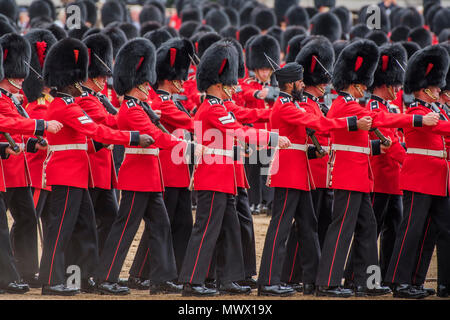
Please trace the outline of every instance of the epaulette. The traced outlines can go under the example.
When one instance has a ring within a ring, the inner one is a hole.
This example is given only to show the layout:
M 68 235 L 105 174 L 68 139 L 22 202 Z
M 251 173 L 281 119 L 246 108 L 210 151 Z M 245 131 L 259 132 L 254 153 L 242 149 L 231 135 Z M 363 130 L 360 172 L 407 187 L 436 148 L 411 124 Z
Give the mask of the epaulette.
M 284 97 L 280 98 L 281 103 L 283 103 L 283 104 L 291 102 L 291 100 L 287 97 Z
M 128 108 L 134 107 L 136 106 L 136 102 L 135 104 L 134 100 L 128 100 L 126 103 L 126 104 Z
M 378 101 L 374 100 L 372 101 L 371 101 L 370 105 L 370 109 L 373 110 L 379 109 L 379 105 Z
M 215 98 L 210 98 L 209 97 L 208 102 L 210 105 L 214 105 L 221 104 L 219 100 Z
M 160 98 L 162 102 L 170 101 L 170 99 L 171 101 L 170 96 L 161 94 L 162 95 L 159 95 Z
M 75 101 L 73 97 L 62 97 L 61 99 L 67 104 L 65 105 L 69 105 L 74 103 Z
M 88 97 L 89 93 L 88 95 L 88 92 L 84 91 L 81 96 L 82 97 Z
M 347 102 L 355 101 L 355 98 L 353 96 L 349 95 L 347 95 L 343 96 L 343 97 L 345 101 L 345 102 L 349 103 Z
M 409 108 L 414 108 L 419 106 L 418 102 L 416 101 L 412 103 L 409 105 Z
M 304 103 L 308 103 L 307 102 L 308 97 L 304 96 L 303 95 L 300 101 L 300 102 Z

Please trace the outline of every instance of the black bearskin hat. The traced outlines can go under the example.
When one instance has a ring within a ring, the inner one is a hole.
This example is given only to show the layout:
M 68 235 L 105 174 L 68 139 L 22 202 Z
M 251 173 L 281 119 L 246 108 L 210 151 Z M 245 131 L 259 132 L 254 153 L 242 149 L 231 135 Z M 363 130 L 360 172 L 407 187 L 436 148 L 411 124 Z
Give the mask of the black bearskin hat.
M 393 29 L 390 36 L 390 40 L 393 42 L 407 41 L 408 37 L 408 35 L 411 29 L 409 27 L 405 26 L 398 26 Z
M 350 33 L 350 38 L 351 40 L 357 38 L 365 38 L 366 35 L 371 31 L 367 26 L 367 25 L 363 23 L 359 23 L 351 28 Z
M 275 0 L 274 7 L 274 9 L 277 19 L 279 25 L 282 21 L 284 21 L 285 14 L 290 7 L 294 5 L 298 7 L 299 1 L 300 0 Z
M 433 32 L 437 35 L 439 35 L 442 30 L 450 27 L 450 10 L 449 8 L 445 8 L 437 12 L 433 18 L 432 28 Z
M 109 24 L 116 21 L 120 22 L 124 21 L 125 14 L 122 7 L 118 1 L 108 1 L 103 4 L 103 5 L 101 9 L 101 20 L 104 27 L 105 27 Z
M 29 42 L 31 50 L 31 55 L 30 64 L 32 68 L 42 76 L 42 71 L 47 54 L 52 46 L 58 41 L 53 34 L 48 30 L 44 29 L 35 29 L 28 32 L 24 37 Z M 44 85 L 44 81 L 35 72 L 30 70 L 29 74 L 22 84 L 22 88 L 27 99 L 30 103 L 34 101 L 41 97 Z
M 261 32 L 261 30 L 257 27 L 253 25 L 249 24 L 242 26 L 239 30 L 236 36 L 237 39 L 244 48 L 244 46 L 248 39 L 255 35 L 259 35 Z
M 217 33 L 214 28 L 213 28 L 209 25 L 203 25 L 201 24 L 195 29 L 194 34 L 199 33 L 206 33 L 210 32 Z
M 98 33 L 89 36 L 82 41 L 88 49 L 89 58 L 88 71 L 88 78 L 95 78 L 101 76 L 112 76 L 112 67 L 113 53 L 111 40 L 104 34 Z
M 101 32 L 101 29 L 99 28 L 93 27 L 95 28 L 90 28 L 89 30 L 84 33 L 81 40 L 83 40 L 89 36 L 96 34 Z
M 379 51 L 377 45 L 371 40 L 362 39 L 355 41 L 344 48 L 337 59 L 334 68 L 332 83 L 335 90 L 340 91 L 352 84 L 362 84 L 369 87 L 373 84 L 373 77 L 379 58 Z
M 88 51 L 85 45 L 79 40 L 71 38 L 66 38 L 53 45 L 48 53 L 44 63 L 43 75 L 46 86 L 51 88 L 55 87 L 61 89 L 73 84 L 86 81 L 88 73 Z
M 103 30 L 102 33 L 109 37 L 111 41 L 113 50 L 113 57 L 115 58 L 118 53 L 119 49 L 127 42 L 127 38 L 125 33 L 119 28 L 115 27 L 108 27 Z
M 447 29 L 443 29 L 439 35 L 438 38 L 439 43 L 448 42 L 446 41 L 450 40 L 450 28 L 445 28 Z
M 10 20 L 15 22 L 18 16 L 18 14 L 19 10 L 17 5 L 16 0 L 0 0 L 0 13 L 8 17 Z
M 239 16 L 240 24 L 242 25 L 251 24 L 251 14 L 255 7 L 259 5 L 259 4 L 260 3 L 256 2 L 246 1 L 245 5 L 241 8 L 239 12 Z
M 317 38 L 310 41 L 301 49 L 295 60 L 299 64 L 304 67 L 303 78 L 305 85 L 312 86 L 325 83 L 329 83 L 331 79 L 331 75 L 335 57 L 333 47 L 330 41 L 326 38 Z
M 424 18 L 414 7 L 410 7 L 405 9 L 400 13 L 399 21 L 401 25 L 405 25 L 411 28 L 412 29 L 416 27 L 420 27 L 424 25 Z
M 3 64 L 4 74 L 5 78 L 27 78 L 29 71 L 29 64 L 31 57 L 31 50 L 29 42 L 19 35 L 14 33 L 11 33 L 4 35 L 0 38 L 0 42 L 3 52 Z
M 371 87 L 374 88 L 384 85 L 390 86 L 395 85 L 399 85 L 403 84 L 404 78 L 405 69 L 407 62 L 407 53 L 401 44 L 389 44 L 385 45 L 380 48 L 380 56 L 376 70 L 374 74 L 374 79 L 373 83 Z
M 288 26 L 296 25 L 297 26 L 301 26 L 308 30 L 309 26 L 309 16 L 307 12 L 303 7 L 297 6 L 291 6 L 287 11 L 285 14 L 285 21 Z
M 265 55 L 269 56 L 276 64 L 280 64 L 280 48 L 277 40 L 271 36 L 265 35 L 259 35 L 252 40 L 248 49 L 249 51 L 245 53 L 249 56 L 249 62 L 248 69 L 255 70 L 265 68 L 272 68 L 272 66 L 268 60 Z
M 137 38 L 127 42 L 119 51 L 115 63 L 113 71 L 113 77 L 114 89 L 118 95 L 123 95 L 139 85 L 147 82 L 151 84 L 155 83 L 156 79 L 155 65 L 156 61 L 156 53 L 154 45 L 148 40 L 144 38 Z
M 91 0 L 81 0 L 80 2 L 84 4 L 86 9 L 86 22 L 88 22 L 93 26 L 96 24 L 97 20 L 97 7 L 95 3 Z
M 231 7 L 227 7 L 222 10 L 227 14 L 230 22 L 230 25 L 237 27 L 239 27 L 240 23 L 240 18 L 239 13 L 235 8 Z
M 230 25 L 230 22 L 228 17 L 226 13 L 223 12 L 223 10 L 217 9 L 211 9 L 206 15 L 204 19 L 205 19 L 205 23 L 213 28 L 216 32 L 220 32 L 220 30 L 229 25 Z
M 222 39 L 221 42 L 229 42 L 233 44 L 238 53 L 238 78 L 240 78 L 240 79 L 245 77 L 245 63 L 244 58 L 243 49 L 239 42 L 236 39 L 232 38 L 225 38 L 227 39 Z
M 347 40 L 338 40 L 334 42 L 333 43 L 333 47 L 335 55 L 335 59 L 336 61 L 342 51 L 349 43 L 349 41 Z
M 432 29 L 432 25 L 433 19 L 436 13 L 443 9 L 439 4 L 434 4 L 436 5 L 431 6 L 427 12 L 425 13 L 424 14 L 425 20 L 425 24 L 431 27 Z
M 128 40 L 134 39 L 135 38 L 139 36 L 139 32 L 136 26 L 133 24 L 129 22 L 124 22 L 120 24 L 119 27 L 125 34 Z
M 238 31 L 238 30 L 235 26 L 229 25 L 231 26 L 226 27 L 221 30 L 219 34 L 223 37 L 225 38 L 229 38 L 230 37 L 236 39 Z
M 408 40 L 411 41 L 416 42 L 422 48 L 424 48 L 432 44 L 432 36 L 430 32 L 426 29 L 422 27 L 418 27 L 411 30 L 408 36 Z
M 336 2 L 336 0 L 314 0 L 314 6 L 317 8 L 323 7 L 321 6 L 333 8 L 335 6 Z
M 389 40 L 386 34 L 384 31 L 375 29 L 371 31 L 364 37 L 367 39 L 374 41 L 378 46 L 382 46 L 384 44 L 389 42 Z
M 352 26 L 352 21 L 351 12 L 345 7 L 342 6 L 334 8 L 329 12 L 336 15 L 340 21 L 341 23 L 342 32 L 343 34 L 347 34 L 349 33 Z
M 277 24 L 275 13 L 272 9 L 264 8 L 254 8 L 256 9 L 252 11 L 251 19 L 252 23 L 262 30 L 267 30 L 271 27 Z
M 201 22 L 203 17 L 202 15 L 202 11 L 198 8 L 194 7 L 189 7 L 182 10 L 180 16 L 182 23 L 188 21 L 192 21 Z
M 210 33 L 206 33 L 198 39 L 196 47 L 198 56 L 201 58 L 206 50 L 213 44 L 216 42 L 221 40 L 222 38 L 221 36 L 214 32 L 208 32 Z
M 337 16 L 332 13 L 328 12 L 324 12 L 316 15 L 311 21 L 312 28 L 311 31 L 311 35 L 322 35 L 328 38 L 332 42 L 340 39 L 342 34 L 341 23 Z
M 180 35 L 180 36 L 186 38 L 190 38 L 194 33 L 194 32 L 201 24 L 197 22 L 193 21 L 188 21 L 181 24 L 179 31 Z
M 52 12 L 50 6 L 47 1 L 41 0 L 34 0 L 30 5 L 28 9 L 28 13 L 30 20 L 30 22 L 33 18 L 38 17 L 47 16 L 51 18 L 52 14 Z
M 69 30 L 68 32 L 68 36 L 72 38 L 74 38 L 80 40 L 82 39 L 84 34 L 88 31 L 89 31 L 90 28 L 83 24 L 80 28 L 74 28 Z
M 4 21 L 0 21 L 0 36 L 11 33 L 16 33 L 16 31 L 13 26 L 12 27 L 10 23 Z
M 160 9 L 157 7 L 153 5 L 145 5 L 139 15 L 139 20 L 140 24 L 142 24 L 148 21 L 156 21 L 162 24 L 164 24 L 165 20 L 165 18 L 161 13 Z
M 449 56 L 446 49 L 439 45 L 434 46 L 429 46 L 414 53 L 412 57 L 409 59 L 406 70 L 404 84 L 404 92 L 408 94 L 418 91 L 423 88 L 427 88 L 431 86 L 436 86 L 440 88 L 444 87 L 446 84 L 446 77 L 449 66 Z
M 53 34 L 58 41 L 68 37 L 67 33 L 64 29 L 53 23 L 45 29 L 49 30 Z
M 293 37 L 288 43 L 288 45 L 286 49 L 286 54 L 285 61 L 286 63 L 293 62 L 297 56 L 301 49 L 301 45 L 302 41 L 308 36 L 305 34 L 301 34 L 303 35 L 298 35 Z
M 413 42 L 406 41 L 402 41 L 399 43 L 403 46 L 407 53 L 408 59 L 409 61 L 409 59 L 415 52 L 420 50 L 421 49 L 419 45 L 417 43 Z
M 299 35 L 306 35 L 306 31 L 303 27 L 297 26 L 288 26 L 284 32 L 283 32 L 281 40 L 281 51 L 285 53 L 286 53 L 287 47 L 289 42 L 294 36 Z
M 191 59 L 194 55 L 194 49 L 192 44 L 188 39 L 172 38 L 161 45 L 156 54 L 156 66 L 157 82 L 163 80 L 186 80 L 188 76 Z
M 147 33 L 143 36 L 143 37 L 147 39 L 153 43 L 156 49 L 158 49 L 161 45 L 173 37 L 167 32 L 169 31 L 157 29 L 159 30 L 154 30 Z
M 142 36 L 148 32 L 161 28 L 161 24 L 155 21 L 149 21 L 141 25 L 140 34 L 140 36 Z
M 446 82 L 445 86 L 440 89 L 443 91 L 450 91 L 450 72 L 447 72 L 446 78 Z M 443 47 L 443 48 L 447 50 L 447 52 L 450 56 L 450 43 L 447 42 L 439 45 Z
M 204 54 L 197 68 L 196 76 L 197 82 L 197 87 L 200 92 L 204 92 L 212 85 L 219 83 L 230 86 L 232 85 L 236 85 L 238 81 L 238 54 L 234 46 L 231 42 L 221 41 L 212 45 Z
M 277 40 L 281 48 L 281 43 L 282 39 L 283 31 L 278 25 L 274 26 L 269 29 L 268 30 L 266 34 L 272 36 Z

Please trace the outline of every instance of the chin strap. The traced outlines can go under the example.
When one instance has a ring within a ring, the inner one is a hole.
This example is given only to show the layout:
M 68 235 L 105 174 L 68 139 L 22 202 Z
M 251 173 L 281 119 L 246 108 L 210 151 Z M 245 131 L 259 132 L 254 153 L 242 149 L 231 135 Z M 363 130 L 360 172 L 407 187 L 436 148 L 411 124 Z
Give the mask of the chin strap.
M 316 87 L 316 89 L 318 89 L 321 93 L 323 96 L 325 93 L 325 89 L 318 85 L 314 87 Z
M 180 82 L 178 81 L 180 80 L 173 80 L 172 83 L 178 91 L 179 93 L 183 93 L 184 91 L 184 90 Z
M 362 97 L 364 96 L 364 92 L 363 92 L 358 84 L 355 84 L 354 87 L 358 92 L 361 96 Z
M 444 93 L 446 97 L 450 99 L 450 93 L 446 90 L 442 93 Z
M 74 85 L 77 90 L 79 90 L 80 93 L 83 94 L 83 90 L 79 82 L 76 82 Z
M 19 90 L 23 89 L 21 88 L 23 87 L 18 84 L 13 80 L 9 78 L 6 80 L 13 86 L 17 89 Z
M 232 99 L 233 91 L 234 91 L 232 87 L 223 85 L 223 90 L 229 99 Z
M 387 89 L 389 93 L 391 96 L 391 100 L 395 100 L 396 98 L 396 96 L 392 90 L 392 87 L 390 86 L 388 86 Z
M 145 88 L 143 84 L 137 86 L 138 90 L 139 90 L 144 94 L 145 94 L 146 97 L 148 97 L 149 93 L 149 91 Z
M 436 100 L 438 100 L 438 97 L 434 96 L 431 91 L 431 90 L 427 88 L 428 89 L 424 89 L 424 93 L 428 95 L 431 99 Z

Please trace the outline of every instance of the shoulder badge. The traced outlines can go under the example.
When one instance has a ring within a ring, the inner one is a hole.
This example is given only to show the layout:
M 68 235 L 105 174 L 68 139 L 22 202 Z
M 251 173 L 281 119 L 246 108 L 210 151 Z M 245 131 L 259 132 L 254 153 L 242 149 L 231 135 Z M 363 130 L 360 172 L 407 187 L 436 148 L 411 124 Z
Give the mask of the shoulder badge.
M 378 101 L 374 100 L 372 101 L 371 101 L 370 105 L 370 109 L 373 110 L 379 109 L 379 105 Z
M 170 96 L 166 95 L 160 95 L 160 98 L 162 102 L 169 101 L 170 100 Z
M 75 101 L 73 97 L 62 97 L 62 99 L 66 104 L 67 105 L 73 104 Z
M 284 104 L 292 101 L 287 97 L 284 97 L 279 100 Z
M 355 101 L 355 98 L 349 95 L 347 95 L 343 97 L 345 101 L 345 102 L 349 103 L 347 102 Z
M 215 98 L 211 98 L 209 99 L 208 100 L 209 104 L 212 105 L 220 104 L 219 100 Z
M 81 97 L 87 97 L 89 95 L 88 92 L 86 92 L 86 91 L 82 93 Z
M 126 102 L 128 108 L 135 107 L 136 105 L 136 103 L 132 100 L 128 100 L 127 103 Z
M 303 103 L 307 103 L 307 101 L 308 97 L 304 96 L 303 95 L 300 101 Z

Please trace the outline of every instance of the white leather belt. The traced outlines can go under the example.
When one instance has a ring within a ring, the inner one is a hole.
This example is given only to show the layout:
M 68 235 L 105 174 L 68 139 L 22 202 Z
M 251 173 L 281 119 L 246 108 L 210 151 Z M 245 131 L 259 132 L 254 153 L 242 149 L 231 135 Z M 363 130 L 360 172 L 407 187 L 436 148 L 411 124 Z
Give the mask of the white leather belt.
M 445 159 L 447 158 L 447 152 L 443 150 L 432 150 L 428 149 L 412 148 L 407 148 L 407 154 L 416 154 L 423 155 L 432 156 Z
M 350 145 L 332 144 L 331 149 L 331 150 L 340 151 L 347 151 L 352 152 L 361 153 L 369 155 L 370 153 L 370 148 L 366 147 L 362 147 Z
M 63 145 L 49 145 L 48 150 L 51 152 L 59 151 L 76 150 L 82 150 L 87 151 L 88 149 L 88 148 L 87 144 L 65 144 Z
M 304 144 L 298 144 L 292 143 L 290 147 L 287 149 L 296 150 L 305 151 L 305 153 L 308 149 L 308 145 Z
M 211 148 L 207 148 L 204 152 L 204 154 L 212 154 L 216 155 L 227 156 L 233 158 L 234 158 L 234 151 L 232 150 L 227 150 Z
M 328 146 L 322 146 L 322 149 L 327 152 L 331 151 L 330 150 L 330 147 Z M 315 145 L 313 144 L 308 144 L 308 147 L 315 147 Z
M 158 156 L 159 154 L 159 149 L 157 148 L 152 148 L 148 149 L 142 148 L 125 148 L 125 154 L 134 154 L 147 155 L 151 155 Z

